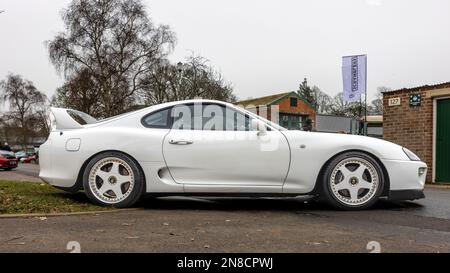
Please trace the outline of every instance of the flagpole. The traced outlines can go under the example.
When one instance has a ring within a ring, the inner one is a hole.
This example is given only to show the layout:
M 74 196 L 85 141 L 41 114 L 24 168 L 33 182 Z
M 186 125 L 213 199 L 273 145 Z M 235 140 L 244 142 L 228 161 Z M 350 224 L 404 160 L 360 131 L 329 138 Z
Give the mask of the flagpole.
M 366 129 L 367 117 L 367 85 L 368 87 L 367 80 L 367 73 L 368 75 L 367 66 L 367 55 L 364 56 L 366 56 L 365 65 L 365 111 L 364 128 L 364 135 L 367 135 Z
M 362 115 L 362 99 L 360 94 L 360 101 L 359 114 L 360 120 L 363 116 Z M 364 130 L 363 132 L 364 128 L 364 124 L 363 122 L 363 126 L 362 131 L 360 127 L 360 134 L 362 133 L 363 135 Z

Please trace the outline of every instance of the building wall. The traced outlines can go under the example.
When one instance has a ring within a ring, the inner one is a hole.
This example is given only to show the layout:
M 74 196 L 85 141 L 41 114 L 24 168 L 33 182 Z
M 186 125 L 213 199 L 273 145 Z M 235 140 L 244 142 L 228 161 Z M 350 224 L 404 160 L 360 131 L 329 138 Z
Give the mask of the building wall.
M 420 89 L 400 90 L 383 94 L 384 113 L 383 118 L 383 138 L 387 140 L 405 147 L 416 153 L 419 157 L 427 163 L 428 167 L 427 181 L 432 182 L 433 137 L 433 101 L 431 97 L 427 95 L 428 89 L 424 88 Z M 418 94 L 421 93 L 421 106 L 411 107 L 409 103 L 410 94 Z M 401 106 L 388 106 L 388 99 L 397 97 L 401 99 Z
M 291 107 L 290 104 L 290 97 L 288 97 L 276 103 L 279 105 L 279 112 L 282 113 L 288 113 L 295 114 L 308 115 L 312 120 L 315 125 L 316 117 L 316 111 L 310 106 L 301 100 L 301 99 L 297 98 L 298 104 L 297 102 L 297 107 Z
M 278 105 L 279 109 L 279 113 L 285 113 L 301 115 L 308 116 L 313 122 L 313 129 L 316 125 L 316 111 L 310 106 L 299 98 L 295 97 L 298 100 L 297 107 L 290 107 L 290 97 L 288 97 L 279 101 L 274 105 Z M 266 107 L 265 111 L 261 111 L 260 106 L 257 106 L 255 111 L 254 108 L 246 108 L 247 110 L 254 111 L 258 114 L 271 121 L 279 124 L 279 118 L 278 114 L 272 117 L 272 111 L 271 106 Z

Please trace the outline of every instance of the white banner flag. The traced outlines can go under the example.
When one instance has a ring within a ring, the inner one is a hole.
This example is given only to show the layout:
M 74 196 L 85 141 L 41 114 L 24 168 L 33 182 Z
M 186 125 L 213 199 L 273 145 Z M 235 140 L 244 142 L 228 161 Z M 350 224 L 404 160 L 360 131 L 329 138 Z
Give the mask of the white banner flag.
M 361 98 L 361 94 L 365 94 L 366 90 L 367 56 L 365 55 L 359 55 L 355 56 L 347 56 L 343 57 L 342 62 L 343 88 L 344 86 L 343 97 L 344 101 L 349 102 L 359 101 Z

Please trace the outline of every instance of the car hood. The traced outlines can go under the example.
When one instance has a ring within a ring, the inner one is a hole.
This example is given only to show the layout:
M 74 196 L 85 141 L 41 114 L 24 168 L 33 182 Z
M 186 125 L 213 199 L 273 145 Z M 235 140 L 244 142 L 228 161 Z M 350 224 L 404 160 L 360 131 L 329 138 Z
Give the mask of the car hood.
M 336 153 L 338 153 L 349 150 L 360 150 L 373 154 L 381 159 L 398 160 L 410 160 L 403 151 L 402 146 L 396 144 L 388 141 L 372 137 L 354 135 L 330 133 L 307 132 L 301 131 L 281 131 L 285 135 L 291 146 L 298 147 L 299 144 L 319 151 L 330 150 Z

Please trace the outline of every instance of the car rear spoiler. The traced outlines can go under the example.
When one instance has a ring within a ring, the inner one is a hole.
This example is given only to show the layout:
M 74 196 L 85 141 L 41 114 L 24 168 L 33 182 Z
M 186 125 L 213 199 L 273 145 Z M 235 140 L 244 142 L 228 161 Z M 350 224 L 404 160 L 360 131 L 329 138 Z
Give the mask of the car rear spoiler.
M 84 128 L 83 124 L 89 124 L 97 122 L 97 120 L 85 113 L 71 109 L 51 107 L 51 111 L 52 117 L 51 115 L 52 128 L 57 130 L 70 129 L 79 129 Z

